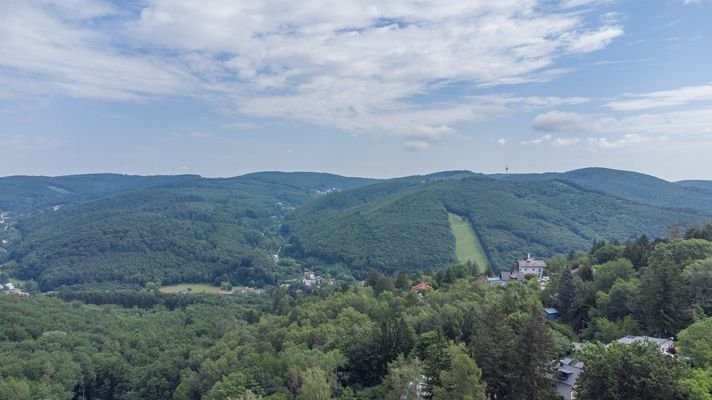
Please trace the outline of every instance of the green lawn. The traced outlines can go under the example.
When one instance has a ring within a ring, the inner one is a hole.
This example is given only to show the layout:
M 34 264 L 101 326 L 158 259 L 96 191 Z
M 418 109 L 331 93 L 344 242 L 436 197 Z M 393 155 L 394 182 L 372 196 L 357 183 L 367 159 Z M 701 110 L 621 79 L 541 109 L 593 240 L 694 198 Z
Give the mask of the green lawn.
M 179 293 L 184 290 L 191 288 L 191 293 L 201 293 L 218 294 L 219 288 L 208 284 L 200 283 L 190 283 L 186 284 L 181 284 L 161 287 L 159 290 L 164 293 Z
M 459 262 L 464 263 L 469 260 L 476 262 L 480 268 L 482 273 L 489 263 L 483 248 L 470 223 L 465 219 L 455 214 L 449 213 L 449 221 L 451 229 L 456 240 L 455 245 L 456 257 Z

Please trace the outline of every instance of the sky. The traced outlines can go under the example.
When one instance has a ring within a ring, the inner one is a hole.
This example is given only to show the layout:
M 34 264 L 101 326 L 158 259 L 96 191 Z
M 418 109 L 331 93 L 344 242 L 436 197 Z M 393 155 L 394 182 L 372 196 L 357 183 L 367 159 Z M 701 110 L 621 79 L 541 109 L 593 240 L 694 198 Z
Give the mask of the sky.
M 391 177 L 459 169 L 488 173 L 561 171 L 597 166 L 638 171 L 670 180 L 712 179 L 712 0 L 311 0 L 0 0 L 0 175 L 58 175 L 100 172 L 136 174 L 199 174 L 205 176 L 233 176 L 261 170 L 320 171 L 352 176 Z

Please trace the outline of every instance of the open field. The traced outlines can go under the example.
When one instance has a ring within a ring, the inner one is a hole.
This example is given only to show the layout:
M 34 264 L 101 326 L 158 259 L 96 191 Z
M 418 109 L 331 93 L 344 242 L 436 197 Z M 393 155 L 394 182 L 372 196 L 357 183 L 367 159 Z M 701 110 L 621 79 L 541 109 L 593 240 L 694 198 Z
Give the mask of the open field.
M 190 288 L 192 293 L 201 293 L 218 294 L 219 288 L 208 284 L 200 283 L 188 283 L 186 284 L 181 284 L 161 287 L 159 290 L 164 293 L 179 293 Z
M 459 262 L 463 263 L 469 260 L 476 262 L 480 266 L 481 272 L 489 264 L 484 250 L 469 221 L 455 214 L 449 213 L 449 221 L 451 229 L 456 240 L 455 247 L 456 257 Z

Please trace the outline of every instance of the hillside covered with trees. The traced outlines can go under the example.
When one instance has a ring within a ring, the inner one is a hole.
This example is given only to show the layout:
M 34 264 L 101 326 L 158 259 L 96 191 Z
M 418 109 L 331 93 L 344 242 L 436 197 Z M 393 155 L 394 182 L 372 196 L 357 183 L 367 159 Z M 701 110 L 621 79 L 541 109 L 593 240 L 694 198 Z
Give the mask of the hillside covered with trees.
M 448 212 L 466 217 L 475 229 L 495 270 L 509 268 L 515 259 L 530 253 L 542 257 L 564 254 L 570 250 L 584 250 L 595 240 L 627 240 L 642 232 L 654 237 L 663 236 L 675 224 L 696 224 L 705 218 L 697 211 L 683 211 L 634 202 L 566 180 L 556 179 L 506 180 L 471 174 L 447 179 L 424 179 L 416 177 L 381 183 L 325 196 L 297 210 L 287 223 L 295 255 L 328 263 L 341 263 L 360 271 L 373 267 L 392 272 L 402 268 L 412 271 L 454 263 L 454 239 L 447 224 Z
M 712 395 L 712 361 L 709 338 L 712 333 L 710 278 L 712 271 L 712 224 L 679 236 L 651 242 L 644 235 L 624 245 L 598 242 L 588 251 L 549 260 L 550 285 L 542 291 L 535 280 L 491 287 L 481 280 L 477 268 L 456 265 L 428 274 L 386 276 L 371 269 L 364 287 L 344 284 L 316 290 L 310 295 L 296 288 L 272 288 L 263 296 L 224 297 L 192 294 L 162 294 L 151 285 L 139 291 L 62 291 L 53 296 L 20 297 L 0 296 L 0 399 L 229 399 L 505 399 L 556 399 L 552 361 L 567 355 L 586 362 L 576 390 L 578 399 L 702 400 Z M 619 337 L 637 334 L 677 337 L 675 357 L 661 354 L 655 345 L 615 343 Z M 563 318 L 559 321 L 545 320 L 543 306 L 557 306 Z M 408 289 L 417 282 L 427 282 L 433 289 L 417 293 Z M 589 340 L 575 353 L 572 342 Z
M 592 169 L 553 174 L 492 177 L 463 170 L 384 180 L 340 177 L 332 174 L 263 172 L 225 179 L 208 179 L 195 176 L 139 177 L 116 175 L 87 175 L 52 178 L 12 177 L 0 179 L 3 218 L 0 230 L 0 269 L 17 278 L 36 282 L 43 291 L 65 286 L 113 284 L 141 287 L 148 282 L 167 284 L 197 282 L 212 284 L 229 281 L 234 285 L 262 286 L 274 284 L 307 268 L 362 280 L 370 267 L 390 275 L 402 269 L 411 273 L 448 266 L 456 262 L 455 239 L 448 216 L 455 215 L 471 227 L 487 265 L 480 266 L 494 271 L 510 269 L 513 261 L 530 253 L 540 258 L 588 249 L 593 241 L 626 241 L 643 232 L 650 237 L 665 236 L 672 227 L 698 226 L 712 216 L 712 194 L 632 172 Z M 672 197 L 679 195 L 676 207 L 665 206 Z M 649 202 L 644 203 L 646 191 L 650 191 Z
M 279 234 L 280 222 L 294 207 L 327 191 L 351 188 L 371 181 L 365 179 L 337 177 L 333 175 L 304 173 L 297 174 L 262 173 L 227 179 L 200 179 L 123 193 L 89 202 L 72 203 L 53 211 L 42 212 L 28 218 L 21 219 L 12 227 L 21 233 L 21 238 L 8 255 L 9 263 L 5 266 L 20 279 L 37 281 L 41 289 L 50 290 L 60 286 L 101 282 L 116 282 L 142 286 L 147 282 L 177 283 L 182 282 L 212 282 L 216 280 L 230 280 L 237 284 L 261 285 L 277 283 L 276 277 L 280 270 L 271 256 L 278 253 L 281 241 Z

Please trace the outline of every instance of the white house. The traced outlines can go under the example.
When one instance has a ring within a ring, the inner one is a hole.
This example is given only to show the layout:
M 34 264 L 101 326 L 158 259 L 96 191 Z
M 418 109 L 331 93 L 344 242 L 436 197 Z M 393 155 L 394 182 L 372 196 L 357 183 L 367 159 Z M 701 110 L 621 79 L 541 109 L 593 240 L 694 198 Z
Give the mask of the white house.
M 517 260 L 517 267 L 519 271 L 525 274 L 535 274 L 538 278 L 542 278 L 546 264 L 543 260 L 537 260 L 528 255 L 527 260 Z
M 635 336 L 629 335 L 617 340 L 617 342 L 624 344 L 631 344 L 636 342 L 643 343 L 654 343 L 658 348 L 661 353 L 667 355 L 671 355 L 674 348 L 674 343 L 672 339 L 658 338 L 646 336 Z

